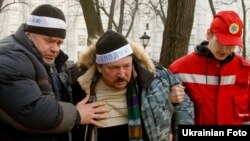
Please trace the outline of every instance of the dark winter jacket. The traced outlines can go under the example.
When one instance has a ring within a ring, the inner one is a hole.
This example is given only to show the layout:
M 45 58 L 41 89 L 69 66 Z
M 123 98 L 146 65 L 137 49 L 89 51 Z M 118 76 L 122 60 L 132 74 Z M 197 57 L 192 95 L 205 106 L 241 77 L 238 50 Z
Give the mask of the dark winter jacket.
M 61 72 L 61 68 L 65 63 L 68 57 L 61 51 L 59 55 L 56 59 L 56 65 L 46 66 L 42 59 L 42 57 L 32 43 L 25 34 L 24 29 L 25 25 L 21 25 L 15 34 L 7 37 L 0 41 L 0 140 L 3 141 L 68 141 L 68 133 L 79 121 L 79 114 L 73 104 L 61 101 L 70 101 L 70 97 L 62 80 L 65 82 L 66 78 L 65 73 Z M 60 79 L 56 73 L 57 71 L 60 77 Z
M 172 125 L 174 132 L 176 141 L 177 139 L 177 128 L 179 124 L 193 124 L 193 107 L 191 101 L 187 95 L 184 102 L 173 107 L 169 99 L 169 94 L 171 86 L 179 83 L 174 75 L 169 72 L 161 66 L 156 66 L 153 62 L 149 55 L 145 53 L 144 49 L 140 46 L 132 41 L 129 41 L 134 53 L 133 54 L 133 64 L 135 73 L 137 74 L 135 78 L 138 90 L 141 96 L 140 102 L 141 118 L 142 122 L 143 132 L 144 141 L 168 141 L 169 137 L 169 131 Z M 95 57 L 95 40 L 86 51 L 81 54 L 78 64 L 80 70 L 85 72 L 77 79 L 77 83 L 72 87 L 73 93 L 73 98 L 75 103 L 85 97 L 86 93 L 95 93 L 95 89 L 94 85 L 100 77 L 96 70 Z M 101 136 L 105 135 L 108 140 L 112 140 L 128 141 L 127 132 L 128 134 L 128 128 L 123 126 L 116 126 L 114 127 L 110 127 L 106 129 L 102 128 L 97 129 L 99 136 L 99 132 L 103 132 Z M 73 131 L 73 141 L 84 140 L 84 137 L 88 141 L 93 141 L 89 136 L 95 132 L 90 130 L 93 126 L 90 125 L 86 126 L 81 126 Z M 103 137 L 98 139 L 98 141 L 103 140 Z M 164 75 L 160 74 L 164 72 Z

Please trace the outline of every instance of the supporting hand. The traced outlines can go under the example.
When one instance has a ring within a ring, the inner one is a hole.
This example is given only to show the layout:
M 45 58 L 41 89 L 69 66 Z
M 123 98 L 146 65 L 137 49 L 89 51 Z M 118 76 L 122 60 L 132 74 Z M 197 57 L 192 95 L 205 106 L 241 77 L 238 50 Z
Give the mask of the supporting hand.
M 177 104 L 177 103 L 181 103 L 184 99 L 185 93 L 184 89 L 186 88 L 180 84 L 177 85 L 171 87 L 170 95 L 170 98 L 171 102 Z
M 108 106 L 106 104 L 104 101 L 95 102 L 91 103 L 87 103 L 88 99 L 89 99 L 89 95 L 87 95 L 83 100 L 76 104 L 76 108 L 79 112 L 81 117 L 81 124 L 92 124 L 99 127 L 102 127 L 102 125 L 96 121 L 99 119 L 102 119 L 109 118 L 108 112 L 112 109 Z

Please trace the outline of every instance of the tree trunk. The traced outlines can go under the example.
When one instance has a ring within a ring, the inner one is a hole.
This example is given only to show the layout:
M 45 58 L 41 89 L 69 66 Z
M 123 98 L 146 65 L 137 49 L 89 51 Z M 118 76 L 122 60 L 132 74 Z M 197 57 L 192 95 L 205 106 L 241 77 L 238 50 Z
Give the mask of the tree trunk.
M 246 44 L 246 25 L 247 27 L 246 20 L 246 10 L 247 12 L 244 0 L 241 0 L 242 5 L 243 17 L 243 26 L 244 24 L 243 29 L 243 44 L 244 46 L 242 55 L 245 59 L 246 57 L 246 47 L 247 49 Z
M 91 38 L 95 38 L 95 37 L 100 35 L 104 32 L 101 20 L 100 13 L 97 12 L 95 5 L 93 1 L 94 0 L 80 0 L 80 2 L 82 9 L 85 20 L 86 25 L 88 33 L 88 43 Z
M 164 31 L 163 36 L 162 50 L 160 56 L 160 62 L 163 66 L 167 67 L 175 60 L 187 54 L 189 45 L 189 40 L 191 33 L 194 17 L 195 4 L 196 0 L 168 0 L 168 6 L 167 19 L 164 27 L 165 27 Z
M 119 21 L 118 25 L 117 32 L 122 33 L 124 21 L 124 12 L 125 0 L 121 0 L 120 3 L 120 14 Z
M 110 13 L 109 16 L 110 14 L 108 24 L 108 29 L 112 29 L 112 22 L 114 18 L 114 11 L 116 0 L 112 0 L 110 9 Z

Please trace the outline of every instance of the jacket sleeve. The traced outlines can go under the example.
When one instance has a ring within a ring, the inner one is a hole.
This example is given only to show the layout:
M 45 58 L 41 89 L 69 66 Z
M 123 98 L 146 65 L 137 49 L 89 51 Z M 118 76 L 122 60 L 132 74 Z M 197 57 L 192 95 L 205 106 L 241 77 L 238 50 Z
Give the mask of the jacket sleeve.
M 28 133 L 37 134 L 55 134 L 59 133 L 66 132 L 72 129 L 74 126 L 67 117 L 69 116 L 66 116 L 58 126 L 54 128 L 44 129 L 39 129 L 26 126 L 18 122 L 10 116 L 4 111 L 0 107 L 0 120 L 18 130 L 23 131 Z M 75 115 L 75 111 L 69 110 L 67 110 L 63 113 L 68 114 L 74 116 L 74 115 L 77 117 L 70 117 L 76 119 L 75 126 L 78 126 L 80 122 L 80 115 L 78 111 L 77 110 Z M 69 103 L 61 103 L 59 104 L 66 105 Z M 68 107 L 67 109 L 69 109 Z M 72 113 L 73 111 L 73 115 Z
M 193 125 L 194 123 L 194 110 L 193 103 L 188 95 L 189 94 L 185 94 L 184 101 L 179 104 L 172 105 L 174 106 L 174 111 L 172 119 L 172 127 L 174 136 L 174 140 L 177 141 L 178 141 L 178 125 Z M 170 82 L 170 84 L 171 86 L 182 83 L 180 78 L 172 73 L 167 69 L 164 70 L 168 73 L 164 73 L 168 75 L 169 76 L 165 78 L 168 78 Z
M 194 113 L 193 102 L 192 102 L 187 94 L 185 94 L 184 101 L 182 103 L 178 104 L 175 105 L 174 108 L 175 109 L 173 114 L 172 121 L 172 125 L 174 136 L 175 141 L 178 141 L 178 125 L 193 125 L 194 123 Z
M 250 85 L 249 87 L 250 84 L 248 84 L 248 117 L 244 119 L 244 120 L 243 124 L 248 125 L 250 125 Z M 248 78 L 248 82 L 250 82 L 250 75 Z
M 27 131 L 25 132 L 44 133 L 53 133 L 69 131 L 75 124 L 78 121 L 79 117 L 78 113 L 73 104 L 62 102 L 58 102 L 51 93 L 43 93 L 38 86 L 36 81 L 36 72 L 34 67 L 30 60 L 24 53 L 16 52 L 10 52 L 0 53 L 0 102 L 1 120 L 17 129 Z

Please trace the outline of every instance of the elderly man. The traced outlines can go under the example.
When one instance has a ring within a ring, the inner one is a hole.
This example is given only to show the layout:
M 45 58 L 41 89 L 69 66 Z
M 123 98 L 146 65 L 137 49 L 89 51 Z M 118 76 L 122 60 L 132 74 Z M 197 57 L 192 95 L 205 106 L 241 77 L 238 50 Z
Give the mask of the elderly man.
M 93 140 L 104 141 L 133 141 L 159 141 L 161 140 L 168 141 L 171 125 L 173 125 L 174 136 L 176 134 L 177 124 L 192 123 L 193 119 L 192 115 L 193 111 L 192 103 L 186 95 L 181 96 L 173 108 L 170 98 L 170 95 L 182 95 L 185 91 L 175 76 L 173 75 L 164 68 L 156 65 L 142 47 L 132 41 L 128 41 L 124 36 L 111 30 L 107 30 L 96 42 L 94 40 L 91 45 L 83 52 L 78 62 L 79 68 L 83 70 L 84 73 L 78 78 L 78 83 L 75 84 L 73 88 L 73 98 L 77 102 L 86 96 L 90 96 L 89 102 L 98 101 L 105 101 L 112 110 L 108 112 L 109 118 L 98 120 L 102 125 L 102 127 L 100 127 L 89 125 L 74 130 L 73 135 L 73 140 L 82 140 L 89 141 Z M 173 123 L 171 122 L 174 114 Z M 174 137 L 177 141 L 177 136 Z M 183 99 L 184 101 L 179 104 Z

